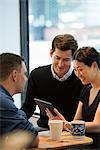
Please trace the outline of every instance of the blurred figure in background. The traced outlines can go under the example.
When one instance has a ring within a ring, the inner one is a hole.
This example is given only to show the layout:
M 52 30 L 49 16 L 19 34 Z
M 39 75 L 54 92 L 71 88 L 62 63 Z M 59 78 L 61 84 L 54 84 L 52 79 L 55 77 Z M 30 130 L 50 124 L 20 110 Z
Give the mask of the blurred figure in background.
M 30 132 L 20 130 L 19 131 L 13 132 L 11 132 L 5 135 L 0 138 L 0 150 L 24 150 L 24 148 L 28 148 L 30 144 L 32 141 L 32 134 L 28 133 Z
M 24 87 L 26 83 L 27 78 L 26 75 L 26 67 L 23 58 L 15 54 L 9 53 L 4 53 L 0 54 L 0 135 L 8 134 L 9 133 L 16 130 L 20 130 L 27 131 L 32 134 L 33 141 L 31 145 L 33 147 L 37 147 L 38 145 L 39 140 L 38 139 L 38 133 L 33 126 L 27 119 L 25 112 L 24 112 L 16 107 L 14 104 L 14 100 L 12 96 L 15 94 L 20 93 L 24 90 Z
M 38 98 L 52 103 L 64 116 L 68 121 L 72 120 L 75 114 L 81 89 L 82 89 L 83 86 L 81 82 L 76 76 L 74 73 L 72 63 L 72 59 L 73 53 L 77 50 L 78 46 L 76 39 L 71 35 L 69 34 L 61 34 L 63 35 L 58 35 L 53 39 L 52 43 L 52 47 L 50 51 L 50 55 L 52 58 L 52 64 L 45 66 L 39 67 L 31 71 L 30 76 L 29 75 L 27 90 L 25 103 L 23 104 L 22 108 L 26 113 L 27 117 L 30 118 L 33 114 L 36 108 L 36 104 L 35 103 L 34 98 Z M 40 117 L 37 123 L 39 127 L 48 128 L 48 118 L 45 113 L 40 110 Z

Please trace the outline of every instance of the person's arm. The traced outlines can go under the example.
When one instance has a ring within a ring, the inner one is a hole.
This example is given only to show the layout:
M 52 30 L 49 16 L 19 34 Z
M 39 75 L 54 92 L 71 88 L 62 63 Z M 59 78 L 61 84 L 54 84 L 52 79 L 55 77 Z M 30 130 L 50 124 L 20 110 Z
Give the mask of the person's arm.
M 100 132 L 100 105 L 99 103 L 97 110 L 95 114 L 94 120 L 90 122 L 85 122 L 86 130 L 88 132 Z M 79 102 L 79 104 L 75 115 L 74 120 L 78 120 L 82 119 L 82 102 Z
M 82 118 L 82 106 L 83 104 L 80 100 L 76 111 L 75 116 L 73 120 L 81 120 Z
M 86 131 L 91 132 L 97 132 L 98 133 L 99 132 L 100 134 L 100 102 L 99 104 L 95 114 L 94 120 L 91 122 L 86 122 Z
M 73 120 L 82 120 L 82 106 L 83 104 L 80 100 L 79 102 L 75 116 Z M 69 131 L 67 130 L 71 128 L 71 127 L 68 121 L 64 121 L 64 130 L 65 130 Z
M 3 97 L 5 98 L 2 98 L 1 103 L 1 112 L 3 113 L 0 113 L 0 117 L 2 118 L 1 121 L 1 129 L 3 130 L 0 130 L 0 133 L 3 134 L 9 133 L 13 131 L 20 130 L 25 131 L 31 134 L 32 136 L 32 146 L 35 146 L 35 148 L 38 144 L 38 133 L 37 131 L 32 124 L 28 121 L 25 113 L 23 113 L 25 112 L 21 110 L 16 107 L 13 102 L 11 98 L 7 97 Z

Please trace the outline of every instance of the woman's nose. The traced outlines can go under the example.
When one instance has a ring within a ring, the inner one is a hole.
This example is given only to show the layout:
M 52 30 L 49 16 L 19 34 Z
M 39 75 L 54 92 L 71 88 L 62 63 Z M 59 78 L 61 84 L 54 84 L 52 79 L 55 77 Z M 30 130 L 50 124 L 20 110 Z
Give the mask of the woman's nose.
M 80 76 L 80 72 L 77 70 L 75 70 L 75 73 L 78 78 Z
M 82 77 L 82 72 L 78 71 L 77 75 L 78 73 L 77 77 L 80 77 L 78 78 Z

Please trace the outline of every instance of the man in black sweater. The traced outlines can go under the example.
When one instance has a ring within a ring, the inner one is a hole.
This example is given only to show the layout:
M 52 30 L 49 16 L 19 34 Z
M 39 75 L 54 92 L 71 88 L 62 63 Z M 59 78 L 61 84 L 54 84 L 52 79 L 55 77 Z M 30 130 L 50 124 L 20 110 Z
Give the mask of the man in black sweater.
M 28 83 L 26 95 L 26 99 L 22 107 L 22 108 L 26 113 L 27 117 L 30 118 L 33 114 L 36 108 L 36 105 L 34 99 L 35 97 L 52 103 L 63 115 L 68 121 L 72 120 L 75 114 L 77 106 L 79 99 L 80 92 L 83 86 L 81 82 L 75 75 L 73 71 L 72 59 L 73 53 L 77 50 L 78 46 L 77 42 L 73 36 L 69 34 L 64 34 L 62 35 L 58 35 L 53 39 L 52 44 L 52 48 L 50 51 L 50 55 L 52 58 L 52 64 L 49 65 L 36 68 L 31 72 L 28 81 Z M 38 126 L 46 128 L 48 128 L 48 118 L 40 109 L 40 117 L 38 121 L 37 122 Z

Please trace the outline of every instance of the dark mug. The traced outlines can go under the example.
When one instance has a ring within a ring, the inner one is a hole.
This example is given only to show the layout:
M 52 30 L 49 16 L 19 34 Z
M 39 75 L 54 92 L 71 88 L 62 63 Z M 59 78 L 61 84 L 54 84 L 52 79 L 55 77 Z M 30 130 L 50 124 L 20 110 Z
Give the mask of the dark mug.
M 73 137 L 80 137 L 78 138 L 86 136 L 85 135 L 85 121 L 79 120 L 75 120 L 68 123 L 70 126 L 70 130 L 67 126 L 66 129 L 66 130 L 70 132 Z

